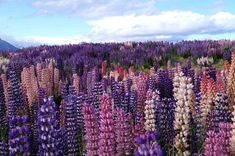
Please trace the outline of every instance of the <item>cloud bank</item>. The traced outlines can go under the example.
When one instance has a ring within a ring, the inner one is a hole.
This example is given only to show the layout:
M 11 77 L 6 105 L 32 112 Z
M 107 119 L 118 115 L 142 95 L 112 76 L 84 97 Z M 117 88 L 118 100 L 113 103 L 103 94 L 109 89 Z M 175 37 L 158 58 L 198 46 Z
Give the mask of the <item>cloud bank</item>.
M 66 14 L 73 18 L 80 18 L 91 27 L 91 30 L 85 35 L 74 34 L 74 36 L 66 37 L 40 36 L 25 36 L 21 38 L 15 38 L 15 40 L 20 41 L 37 44 L 37 43 L 44 44 L 73 44 L 81 42 L 111 42 L 134 41 L 161 40 L 172 41 L 187 39 L 214 39 L 221 39 L 225 37 L 229 39 L 235 39 L 235 14 L 229 12 L 221 11 L 211 14 L 206 14 L 190 11 L 177 10 L 161 11 L 158 8 L 157 4 L 161 1 L 168 1 L 166 0 L 114 0 L 110 1 L 106 0 L 37 0 L 31 4 L 39 13 L 48 14 L 48 16 L 54 14 L 58 15 L 62 14 Z M 219 0 L 219 4 L 222 5 L 223 1 Z
M 81 42 L 111 42 L 134 41 L 161 40 L 175 41 L 176 40 L 193 38 L 191 37 L 196 35 L 199 39 L 208 39 L 208 36 L 213 39 L 213 35 L 218 35 L 227 33 L 230 38 L 229 33 L 235 33 L 235 15 L 228 12 L 219 12 L 210 16 L 202 14 L 192 12 L 188 11 L 168 11 L 153 15 L 135 15 L 111 16 L 93 20 L 88 20 L 87 22 L 91 27 L 91 32 L 83 36 L 76 35 L 74 36 L 64 38 L 60 37 L 29 36 L 20 39 L 26 41 L 28 41 L 45 44 L 73 44 Z

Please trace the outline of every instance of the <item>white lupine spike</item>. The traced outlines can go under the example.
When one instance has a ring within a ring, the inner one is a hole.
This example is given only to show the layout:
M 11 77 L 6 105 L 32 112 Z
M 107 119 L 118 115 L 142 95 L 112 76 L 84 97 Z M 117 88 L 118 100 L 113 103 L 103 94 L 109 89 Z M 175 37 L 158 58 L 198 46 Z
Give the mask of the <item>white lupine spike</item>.
M 192 101 L 193 87 L 192 83 L 191 82 L 191 78 L 189 78 L 183 75 L 182 71 L 180 74 L 175 74 L 174 83 L 173 81 L 174 91 L 174 97 L 176 101 L 175 116 L 174 128 L 175 130 L 179 130 L 179 133 L 176 135 L 174 145 L 176 147 L 177 151 L 176 155 L 181 155 L 182 153 L 185 155 L 189 155 L 189 153 L 187 149 L 188 147 L 187 139 L 188 135 L 189 128 L 188 123 L 189 123 L 189 119 L 190 105 Z

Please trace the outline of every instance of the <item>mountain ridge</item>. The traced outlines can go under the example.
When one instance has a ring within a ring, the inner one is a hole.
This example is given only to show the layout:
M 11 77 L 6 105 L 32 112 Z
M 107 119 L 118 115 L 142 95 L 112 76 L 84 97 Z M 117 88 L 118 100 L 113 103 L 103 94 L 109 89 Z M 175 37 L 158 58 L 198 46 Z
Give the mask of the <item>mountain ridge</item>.
M 14 51 L 18 49 L 18 48 L 6 41 L 0 38 L 0 51 Z

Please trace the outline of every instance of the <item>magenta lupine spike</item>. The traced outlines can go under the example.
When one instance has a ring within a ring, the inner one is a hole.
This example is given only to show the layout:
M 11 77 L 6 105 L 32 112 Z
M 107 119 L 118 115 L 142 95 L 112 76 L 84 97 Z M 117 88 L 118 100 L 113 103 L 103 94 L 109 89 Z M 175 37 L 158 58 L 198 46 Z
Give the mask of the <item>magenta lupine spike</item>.
M 232 135 L 231 132 L 232 128 L 232 124 L 230 123 L 219 123 L 219 128 L 220 128 L 219 132 L 220 138 L 220 142 L 222 146 L 222 155 L 226 156 L 231 155 L 230 142 L 231 144 L 230 139 Z
M 119 107 L 116 111 L 115 129 L 116 139 L 116 154 L 117 156 L 125 154 L 130 154 L 130 141 L 131 141 L 129 137 L 130 135 L 129 127 L 131 127 L 128 124 L 128 120 L 126 116 L 125 111 L 120 108 Z
M 114 156 L 115 154 L 115 138 L 114 127 L 114 123 L 113 116 L 111 108 L 111 97 L 106 94 L 102 96 L 101 97 L 101 102 L 100 121 L 100 128 L 99 141 L 98 143 L 99 147 L 98 152 L 100 156 Z
M 87 152 L 86 155 L 89 156 L 93 156 L 98 155 L 98 139 L 99 135 L 98 120 L 96 115 L 95 108 L 91 105 L 89 104 L 85 104 L 83 108 L 84 124 L 85 134 L 86 148 Z
M 147 82 L 148 76 L 146 74 L 142 73 L 140 73 L 137 79 L 136 85 L 137 89 L 137 110 L 141 112 L 144 110 L 144 105 L 145 97 L 147 90 L 146 91 L 147 87 L 146 82 Z
M 205 150 L 204 155 L 207 156 L 220 156 L 224 155 L 222 153 L 223 148 L 221 142 L 219 133 L 217 133 L 213 131 L 208 131 L 207 133 L 207 137 L 205 141 Z

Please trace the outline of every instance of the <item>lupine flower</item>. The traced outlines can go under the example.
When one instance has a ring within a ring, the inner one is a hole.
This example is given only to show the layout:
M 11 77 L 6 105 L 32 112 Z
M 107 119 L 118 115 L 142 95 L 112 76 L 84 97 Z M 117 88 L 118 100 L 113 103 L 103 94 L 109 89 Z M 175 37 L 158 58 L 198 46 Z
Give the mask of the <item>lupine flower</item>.
M 234 92 L 235 94 L 235 52 L 232 53 L 232 58 L 231 65 L 229 69 L 229 72 L 227 82 L 228 80 L 227 85 L 227 92 L 229 99 L 229 103 L 232 104 L 233 104 L 235 96 Z M 232 107 L 231 105 L 230 107 Z
M 47 155 L 59 155 L 59 150 L 58 150 L 56 145 L 60 142 L 58 142 L 57 131 L 57 122 L 55 104 L 53 101 L 53 99 L 51 97 L 47 99 L 46 98 L 43 105 L 41 105 L 38 115 L 38 119 L 39 137 L 38 139 L 39 147 L 38 155 L 42 156 Z
M 8 114 L 9 118 L 10 118 L 17 114 L 17 110 L 24 111 L 26 112 L 27 110 L 26 104 L 25 103 L 23 94 L 21 86 L 19 82 L 16 74 L 15 71 L 10 71 L 9 76 L 10 84 L 8 88 Z M 20 106 L 23 109 L 19 109 Z
M 136 138 L 136 142 L 137 146 L 134 152 L 134 155 L 137 156 L 145 156 L 147 155 L 152 156 L 162 156 L 164 155 L 162 150 L 158 143 L 156 142 L 158 139 L 158 134 L 157 134 L 153 132 L 149 133 L 143 134 Z
M 155 105 L 153 97 L 153 93 L 150 89 L 147 93 L 147 100 L 144 102 L 146 103 L 145 108 L 145 130 L 148 131 L 156 131 L 156 127 L 155 122 L 156 124 L 155 113 Z
M 128 120 L 124 111 L 120 108 L 119 107 L 116 111 L 115 127 L 116 141 L 116 155 L 129 154 L 130 154 L 131 148 L 131 140 L 132 142 L 131 138 L 130 140 L 131 130 L 128 124 Z
M 208 124 L 210 129 L 217 131 L 218 131 L 219 127 L 219 123 L 222 122 L 230 122 L 231 124 L 231 120 L 232 116 L 231 112 L 229 108 L 227 95 L 226 94 L 218 93 L 215 99 L 215 103 L 213 108 L 210 114 L 209 120 L 210 120 Z
M 230 137 L 231 141 L 231 154 L 235 154 L 235 105 L 233 106 L 232 119 L 232 125 L 231 138 Z
M 98 142 L 99 131 L 98 124 L 98 119 L 96 115 L 96 112 L 93 106 L 89 104 L 84 104 L 83 110 L 84 120 L 85 137 L 86 145 L 86 152 L 87 156 L 91 156 L 98 155 L 98 147 L 99 149 Z
M 147 79 L 148 78 L 146 74 L 142 73 L 140 73 L 138 77 L 136 85 L 137 85 L 137 89 L 136 87 L 137 93 L 137 111 L 139 112 L 143 112 L 144 108 L 144 104 L 146 97 L 145 97 L 147 90 L 145 89 L 147 89 L 146 85 Z
M 9 149 L 8 145 L 7 140 L 3 139 L 5 138 L 0 138 L 0 155 L 5 156 L 9 155 L 8 151 L 9 152 L 8 148 Z
M 231 155 L 230 142 L 231 144 L 230 140 L 231 142 L 230 137 L 231 139 L 231 129 L 232 131 L 231 123 L 221 122 L 219 125 L 220 130 L 219 131 L 220 138 L 219 143 L 223 144 L 221 145 L 222 147 L 222 152 L 221 154 L 226 156 L 227 155 Z
M 213 131 L 208 131 L 207 133 L 207 137 L 205 141 L 205 150 L 204 155 L 207 156 L 219 156 L 223 155 L 222 151 L 223 149 L 220 138 L 219 133 L 217 133 Z
M 2 80 L 0 77 L 0 122 L 1 128 L 0 126 L 0 131 L 2 131 L 2 130 L 6 125 L 7 127 L 7 118 L 6 113 L 7 109 L 5 103 L 4 91 L 3 86 Z
M 77 95 L 79 93 L 80 89 L 80 76 L 79 78 L 78 74 L 73 74 L 73 86 L 75 87 L 76 93 Z
M 183 73 L 180 73 L 178 78 L 179 80 L 179 86 L 175 94 L 174 94 L 176 101 L 175 119 L 174 128 L 177 132 L 177 134 L 175 138 L 175 146 L 177 150 L 177 154 L 180 155 L 189 155 L 188 146 L 189 148 L 187 137 L 188 137 L 189 129 L 189 121 L 190 105 L 192 101 L 192 98 L 193 86 L 191 82 L 191 78 L 186 78 L 188 77 L 183 76 Z
M 102 96 L 101 97 L 101 102 L 100 121 L 100 128 L 99 141 L 98 143 L 99 147 L 98 151 L 99 155 L 103 156 L 110 155 L 115 155 L 115 140 L 114 127 L 114 123 L 113 116 L 111 108 L 111 100 L 109 96 L 108 95 L 104 95 Z
M 76 123 L 76 96 L 70 94 L 68 97 L 66 104 L 66 113 L 65 122 L 66 134 L 67 150 L 67 155 L 70 156 L 74 156 L 78 155 L 78 143 L 77 136 L 78 138 L 77 131 L 79 130 L 75 128 L 77 128 Z
M 9 136 L 9 155 L 11 156 L 18 155 L 22 155 L 29 156 L 30 154 L 30 146 L 29 135 L 30 133 L 29 120 L 27 116 L 22 116 L 16 115 L 11 118 L 10 119 L 9 123 L 10 127 Z

